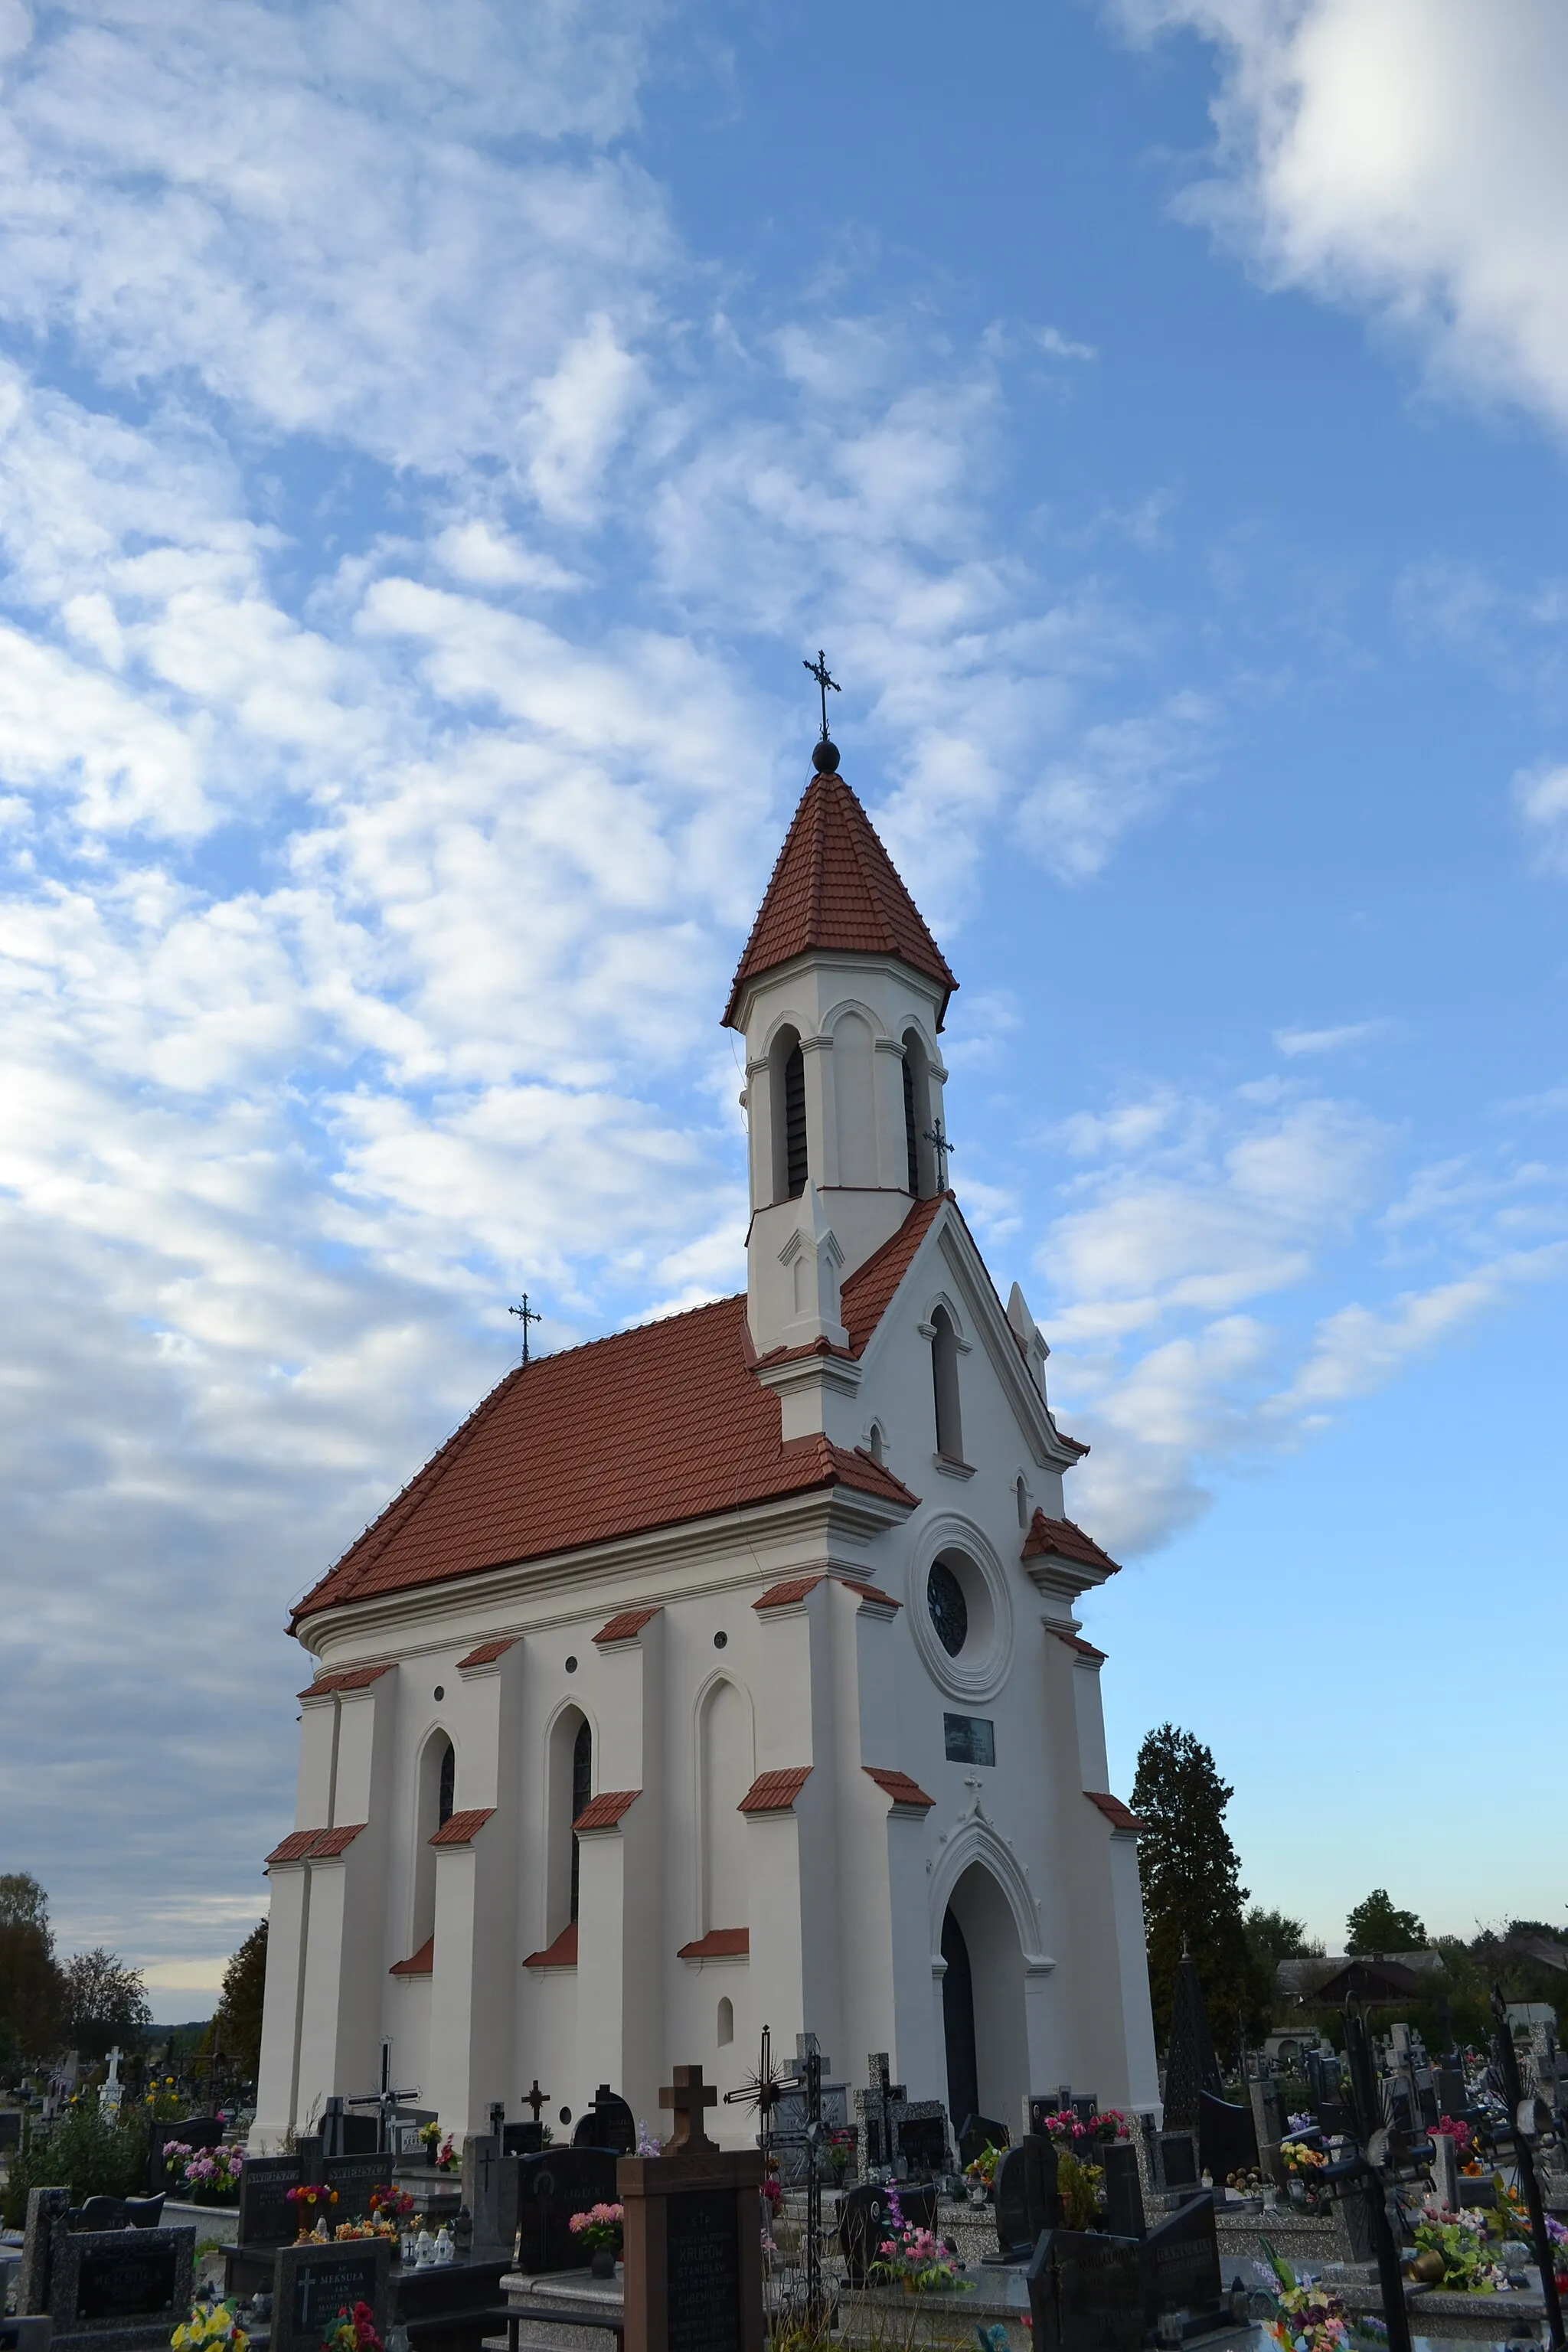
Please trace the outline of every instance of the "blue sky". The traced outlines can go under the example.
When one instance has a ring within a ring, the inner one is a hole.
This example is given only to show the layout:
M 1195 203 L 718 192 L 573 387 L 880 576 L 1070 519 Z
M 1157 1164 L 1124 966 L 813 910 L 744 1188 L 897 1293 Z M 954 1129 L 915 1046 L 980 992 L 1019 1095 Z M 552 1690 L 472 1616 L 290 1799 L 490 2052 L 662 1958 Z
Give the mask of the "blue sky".
M 66 1947 L 105 1938 L 147 1965 L 160 2016 L 196 2014 L 265 1895 L 258 1862 L 289 1811 L 300 1654 L 280 1634 L 286 1609 L 511 1360 L 506 1301 L 529 1287 L 554 1347 L 738 1284 L 744 1202 L 725 984 L 806 766 L 814 698 L 800 657 L 828 647 L 843 758 L 962 979 L 949 1026 L 954 1181 L 1003 1289 L 1018 1275 L 1052 1341 L 1052 1399 L 1092 1449 L 1069 1507 L 1129 1565 L 1093 1607 L 1119 1790 L 1148 1726 L 1172 1717 L 1215 1745 L 1249 1885 L 1328 1937 L 1375 1883 L 1443 1929 L 1563 1907 L 1536 1817 L 1561 1795 L 1550 1677 L 1563 1548 L 1556 1482 L 1567 1247 L 1563 913 L 1568 878 L 1566 22 L 1535 0 L 1146 0 L 931 5 L 3 5 L 0 8 L 0 1268 L 6 1303 L 5 1853 L 45 1879 Z

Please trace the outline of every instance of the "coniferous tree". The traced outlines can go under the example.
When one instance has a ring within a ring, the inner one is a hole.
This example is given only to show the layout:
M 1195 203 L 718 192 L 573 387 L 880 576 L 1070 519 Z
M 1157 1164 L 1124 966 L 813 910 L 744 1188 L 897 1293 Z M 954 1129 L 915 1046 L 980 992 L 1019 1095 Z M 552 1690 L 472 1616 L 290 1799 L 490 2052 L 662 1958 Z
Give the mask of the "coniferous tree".
M 245 2079 L 254 2082 L 258 2068 L 268 1944 L 268 1920 L 262 1919 L 226 1965 L 219 2006 L 214 2023 L 222 2052 Z
M 49 2056 L 57 2042 L 62 2006 L 62 1979 L 56 1961 L 45 1889 L 26 1873 L 0 1874 L 0 2063 L 12 2066 Z
M 1234 1790 L 1219 1778 L 1211 1749 L 1169 1722 L 1146 1736 L 1140 1751 L 1131 1805 L 1142 1826 L 1139 1849 L 1150 1979 L 1157 2035 L 1163 2046 L 1169 2032 L 1175 1972 L 1184 1944 L 1197 1966 L 1209 2027 L 1223 2063 L 1232 2064 L 1244 2033 L 1250 2039 L 1267 2027 L 1272 1982 L 1249 1944 L 1243 1910 L 1249 1891 L 1239 1884 L 1239 1861 L 1225 1824 L 1225 1811 Z

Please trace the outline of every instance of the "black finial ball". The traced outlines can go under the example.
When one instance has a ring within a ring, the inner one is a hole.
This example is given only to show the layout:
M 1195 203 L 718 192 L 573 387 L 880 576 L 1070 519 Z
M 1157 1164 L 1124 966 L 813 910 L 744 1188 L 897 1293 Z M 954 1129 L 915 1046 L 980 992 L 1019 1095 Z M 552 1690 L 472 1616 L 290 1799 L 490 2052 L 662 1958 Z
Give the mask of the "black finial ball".
M 838 771 L 840 756 L 837 748 L 825 736 L 813 749 L 813 768 L 819 774 L 833 774 Z

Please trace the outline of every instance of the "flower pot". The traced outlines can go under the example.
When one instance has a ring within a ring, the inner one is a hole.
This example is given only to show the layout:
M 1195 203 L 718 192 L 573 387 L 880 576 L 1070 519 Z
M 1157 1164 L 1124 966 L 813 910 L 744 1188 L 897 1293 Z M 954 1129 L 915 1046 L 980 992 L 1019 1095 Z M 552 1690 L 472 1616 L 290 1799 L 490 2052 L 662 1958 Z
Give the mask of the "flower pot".
M 615 2248 L 605 2246 L 597 2246 L 592 2250 L 590 2267 L 591 2273 L 595 2279 L 609 2280 L 614 2278 L 616 2272 L 616 2256 Z

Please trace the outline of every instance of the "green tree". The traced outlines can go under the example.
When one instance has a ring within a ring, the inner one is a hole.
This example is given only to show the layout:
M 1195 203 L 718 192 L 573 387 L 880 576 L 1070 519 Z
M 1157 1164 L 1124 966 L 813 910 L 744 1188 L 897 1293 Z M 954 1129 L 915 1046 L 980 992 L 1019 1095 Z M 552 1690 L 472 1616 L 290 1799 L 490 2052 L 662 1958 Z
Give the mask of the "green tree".
M 29 1874 L 0 1874 L 0 2061 L 14 2066 L 47 2056 L 56 2045 L 62 2007 L 62 1981 L 56 1961 L 45 1889 Z
M 258 2069 L 268 1943 L 268 1922 L 264 1917 L 245 1940 L 226 1969 L 219 2006 L 212 2025 L 219 2051 L 242 2077 L 254 2083 Z
M 1394 1906 L 1386 1889 L 1377 1888 L 1350 1912 L 1346 1925 L 1346 1953 L 1352 1956 L 1395 1953 L 1426 1948 L 1428 1938 L 1425 1926 L 1413 1911 Z
M 1248 1938 L 1242 1910 L 1249 1891 L 1239 1883 L 1239 1862 L 1224 1821 L 1233 1790 L 1220 1779 L 1212 1752 L 1193 1736 L 1168 1722 L 1147 1735 L 1140 1750 L 1131 1804 L 1142 1825 L 1139 1851 L 1150 1977 L 1157 2033 L 1163 2044 L 1168 2033 L 1175 1969 L 1185 1944 L 1197 1966 L 1208 2022 L 1223 2063 L 1229 2063 L 1244 2033 L 1252 2040 L 1268 2028 L 1272 1973 L 1259 1963 Z
M 104 2058 L 112 2045 L 129 2046 L 139 2040 L 142 2029 L 152 2021 L 142 1971 L 122 1963 L 115 1954 L 100 1947 L 69 1958 L 64 1969 L 64 2027 L 67 2042 L 85 2057 L 96 2061 Z

